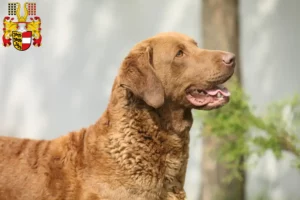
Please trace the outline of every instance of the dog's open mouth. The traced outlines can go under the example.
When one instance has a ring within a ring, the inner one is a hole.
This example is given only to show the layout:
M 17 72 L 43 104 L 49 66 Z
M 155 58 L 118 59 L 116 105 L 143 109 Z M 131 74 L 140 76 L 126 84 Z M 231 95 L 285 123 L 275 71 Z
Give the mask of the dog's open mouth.
M 205 90 L 203 89 L 198 89 L 194 86 L 189 87 L 186 91 L 186 96 L 188 100 L 193 106 L 198 107 L 203 107 L 209 109 L 211 109 L 219 107 L 225 104 L 229 101 L 230 93 L 227 89 L 227 88 L 222 85 L 217 85 L 210 89 Z

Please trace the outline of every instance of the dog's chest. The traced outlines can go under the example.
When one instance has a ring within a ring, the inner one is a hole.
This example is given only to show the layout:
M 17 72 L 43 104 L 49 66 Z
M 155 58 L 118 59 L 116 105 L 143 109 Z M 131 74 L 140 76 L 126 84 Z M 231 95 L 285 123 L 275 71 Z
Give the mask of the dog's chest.
M 139 113 L 122 120 L 120 120 L 119 127 L 113 131 L 114 133 L 109 136 L 108 141 L 105 145 L 110 157 L 119 166 L 116 170 L 115 174 L 119 174 L 119 176 L 115 178 L 119 179 L 123 186 L 143 192 L 148 192 L 155 196 L 161 196 L 172 187 L 178 184 L 182 172 L 185 167 L 188 156 L 189 128 L 188 124 L 181 124 L 180 131 L 177 131 L 170 129 L 166 126 L 163 128 L 153 121 L 151 117 L 146 117 L 147 112 L 142 118 Z
M 187 161 L 188 157 L 188 153 L 189 135 L 184 133 L 181 135 L 176 134 L 168 131 L 167 135 L 166 140 L 163 145 L 164 151 L 164 157 L 162 161 L 163 162 L 165 167 L 164 176 L 164 182 L 173 182 L 179 176 L 182 169 Z
M 111 135 L 109 146 L 110 155 L 120 165 L 120 169 L 122 169 L 132 178 L 139 182 L 143 182 L 144 185 L 157 187 L 159 184 L 163 184 L 165 178 L 166 179 L 171 180 L 178 174 L 184 162 L 187 158 L 188 148 L 188 136 L 180 137 L 176 134 L 170 132 L 155 130 L 158 128 L 149 129 L 147 130 L 139 129 L 133 132 L 131 126 L 130 130 L 123 129 L 122 138 L 117 135 Z M 157 132 L 154 134 L 148 134 L 148 131 Z

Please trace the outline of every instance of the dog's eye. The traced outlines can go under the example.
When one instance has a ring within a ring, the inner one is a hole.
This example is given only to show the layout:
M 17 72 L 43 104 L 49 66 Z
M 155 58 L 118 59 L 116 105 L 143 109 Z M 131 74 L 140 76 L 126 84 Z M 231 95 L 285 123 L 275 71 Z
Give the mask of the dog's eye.
M 184 54 L 182 50 L 179 50 L 176 55 L 176 57 L 182 57 L 183 55 Z

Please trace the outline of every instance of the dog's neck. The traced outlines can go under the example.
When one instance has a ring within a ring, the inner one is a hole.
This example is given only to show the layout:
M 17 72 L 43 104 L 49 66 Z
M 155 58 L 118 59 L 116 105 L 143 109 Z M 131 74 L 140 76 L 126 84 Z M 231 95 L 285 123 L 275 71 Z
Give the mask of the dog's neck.
M 143 188 L 143 190 L 147 190 L 151 187 L 160 189 L 166 184 L 179 179 L 182 181 L 182 177 L 184 177 L 186 164 L 188 155 L 189 131 L 192 125 L 192 117 L 191 110 L 176 105 L 171 102 L 165 101 L 164 105 L 158 109 L 152 108 L 140 99 L 135 97 L 130 91 L 120 87 L 115 87 L 112 92 L 108 107 L 102 116 L 93 127 L 91 133 L 88 137 L 86 146 L 89 150 L 85 152 L 95 152 L 91 155 L 87 154 L 90 163 L 96 161 L 94 154 L 100 154 L 96 157 L 102 158 L 106 156 L 112 163 L 117 165 L 114 170 L 126 170 L 130 177 L 136 177 L 136 182 L 139 188 Z M 155 170 L 150 172 L 151 176 L 149 176 L 147 169 L 150 165 L 156 166 Z M 146 156 L 146 161 L 137 163 L 135 158 L 142 157 Z M 128 182 L 128 176 L 120 177 L 120 182 Z M 161 166 L 164 170 L 162 175 Z M 103 167 L 102 161 L 99 161 Z M 111 170 L 108 166 L 106 167 Z
M 129 115 L 137 115 L 139 112 L 142 116 L 143 120 L 139 123 L 142 127 L 144 123 L 148 123 L 148 125 L 151 120 L 151 123 L 156 125 L 167 132 L 171 132 L 179 135 L 184 134 L 188 134 L 193 122 L 192 114 L 190 109 L 176 104 L 167 100 L 165 101 L 164 105 L 157 109 L 155 109 L 149 106 L 142 100 L 136 97 L 126 89 L 120 87 L 114 89 L 111 96 L 110 103 L 107 109 L 108 117 L 111 123 L 120 124 L 121 117 L 122 113 Z
M 157 109 L 157 113 L 158 113 L 160 118 L 162 127 L 167 130 L 170 131 L 180 134 L 180 133 L 184 133 L 190 130 L 191 126 L 192 126 L 193 120 L 192 116 L 191 109 L 185 108 L 175 104 L 169 103 L 165 103 L 161 108 Z

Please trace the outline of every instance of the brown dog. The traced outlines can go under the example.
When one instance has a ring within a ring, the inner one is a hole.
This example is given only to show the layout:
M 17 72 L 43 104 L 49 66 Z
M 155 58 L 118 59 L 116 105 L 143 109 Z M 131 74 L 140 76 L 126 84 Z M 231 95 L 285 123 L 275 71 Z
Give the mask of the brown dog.
M 220 51 L 211 51 L 198 48 L 196 42 L 187 36 L 179 33 L 163 33 L 143 41 L 135 46 L 123 62 L 114 83 L 108 107 L 100 119 L 94 124 L 77 132 L 72 132 L 65 136 L 49 141 L 22 139 L 7 137 L 0 137 L 0 200 L 141 200 L 184 199 L 185 195 L 183 188 L 188 157 L 189 131 L 192 125 L 191 108 L 208 110 L 222 106 L 229 101 L 229 91 L 220 85 L 231 77 L 234 71 L 235 60 L 233 54 Z

